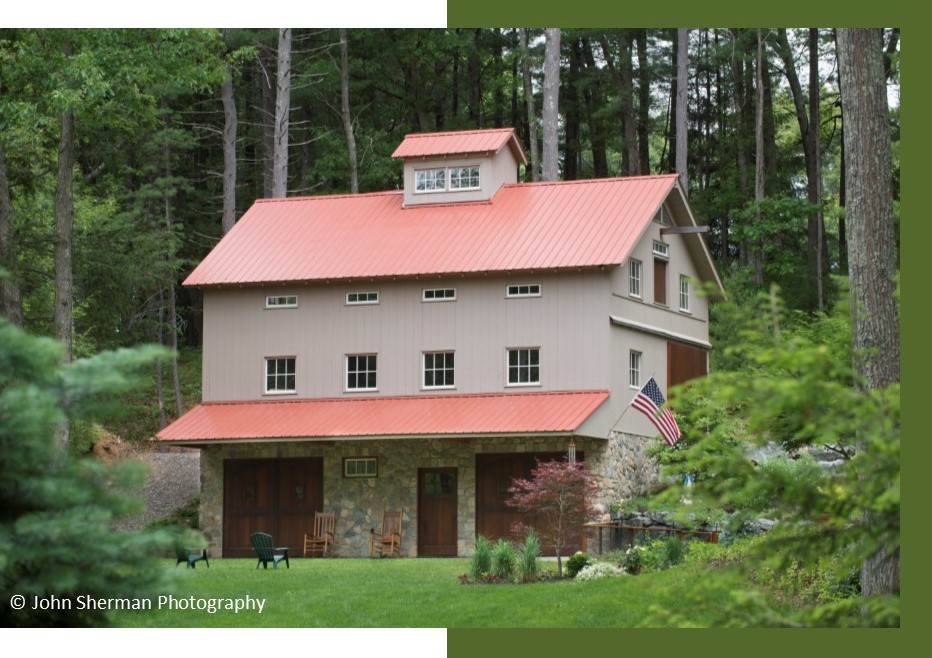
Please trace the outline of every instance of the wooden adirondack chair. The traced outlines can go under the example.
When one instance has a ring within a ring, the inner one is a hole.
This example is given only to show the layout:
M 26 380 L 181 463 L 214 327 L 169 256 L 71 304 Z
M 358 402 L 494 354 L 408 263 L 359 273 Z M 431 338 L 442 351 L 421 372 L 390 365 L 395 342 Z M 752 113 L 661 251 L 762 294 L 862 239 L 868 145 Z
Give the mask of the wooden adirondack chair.
M 290 565 L 288 551 L 289 547 L 273 547 L 272 536 L 266 533 L 257 532 L 252 534 L 250 538 L 252 545 L 258 556 L 257 569 L 261 563 L 266 570 L 268 562 L 273 562 L 273 567 L 277 569 L 277 566 L 280 561 L 286 562 L 286 567 L 290 569 Z M 283 554 L 275 554 L 280 551 Z
M 377 553 L 382 557 L 386 555 L 390 557 L 400 557 L 401 541 L 403 530 L 403 511 L 384 510 L 382 516 L 382 525 L 381 532 L 377 532 L 374 528 L 370 530 L 370 559 Z
M 304 557 L 318 555 L 322 557 L 328 555 L 333 555 L 333 549 L 335 534 L 335 512 L 315 512 L 314 515 L 312 534 L 304 534 Z
M 196 562 L 203 560 L 209 569 L 208 553 L 206 548 L 194 548 L 176 547 L 176 556 L 177 558 L 176 567 L 181 563 L 186 562 L 189 568 L 195 568 Z

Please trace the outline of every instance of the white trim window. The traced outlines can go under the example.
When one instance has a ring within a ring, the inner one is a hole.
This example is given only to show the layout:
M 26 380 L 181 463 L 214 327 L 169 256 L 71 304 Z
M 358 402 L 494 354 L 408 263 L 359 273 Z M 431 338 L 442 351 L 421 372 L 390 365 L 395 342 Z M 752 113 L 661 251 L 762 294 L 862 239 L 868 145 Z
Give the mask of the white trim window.
M 296 372 L 295 365 L 296 361 L 295 357 L 269 357 L 265 359 L 265 378 L 264 393 L 268 395 L 283 394 L 291 394 L 296 392 Z
M 689 277 L 680 274 L 679 281 L 679 310 L 685 312 L 690 312 L 690 284 Z
M 455 388 L 455 360 L 453 351 L 446 352 L 425 352 L 423 362 L 424 366 L 423 371 L 423 388 L 428 389 L 451 388 Z
M 440 288 L 438 289 L 422 289 L 422 301 L 427 302 L 456 301 L 456 288 Z
M 506 287 L 506 298 L 541 297 L 541 284 L 513 284 Z
M 653 241 L 652 246 L 652 253 L 657 256 L 665 258 L 669 258 L 669 246 L 665 243 L 658 241 Z
M 540 385 L 540 348 L 516 348 L 508 350 L 507 375 L 508 386 L 529 386 Z
M 296 295 L 276 295 L 274 296 L 266 296 L 265 301 L 265 308 L 270 309 L 296 308 L 298 304 L 298 299 Z
M 446 170 L 442 168 L 438 169 L 415 170 L 415 192 L 419 193 L 442 192 L 446 190 Z
M 642 353 L 637 351 L 631 350 L 629 353 L 629 387 L 636 389 L 640 389 L 640 379 L 641 359 Z
M 378 465 L 377 458 L 373 457 L 348 457 L 343 459 L 343 476 L 346 478 L 370 478 L 378 476 Z
M 631 259 L 629 262 L 629 295 L 635 297 L 641 298 L 642 265 L 640 260 Z
M 372 391 L 377 390 L 377 354 L 353 354 L 351 355 L 346 355 L 346 371 L 345 386 L 347 391 Z
M 450 190 L 476 190 L 480 188 L 479 166 L 469 166 L 467 167 L 457 167 L 449 169 Z
M 345 301 L 346 305 L 370 305 L 379 303 L 379 293 L 376 291 L 355 291 L 346 293 Z

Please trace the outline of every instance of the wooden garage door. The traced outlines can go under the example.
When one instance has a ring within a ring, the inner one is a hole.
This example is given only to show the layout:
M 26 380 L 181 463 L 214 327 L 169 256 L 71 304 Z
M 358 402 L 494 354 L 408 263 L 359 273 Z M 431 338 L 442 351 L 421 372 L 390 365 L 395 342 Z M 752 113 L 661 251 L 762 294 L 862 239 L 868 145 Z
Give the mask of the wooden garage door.
M 533 526 L 534 520 L 525 518 L 518 512 L 507 505 L 508 491 L 514 478 L 530 478 L 537 461 L 560 460 L 565 458 L 566 453 L 514 453 L 504 454 L 476 454 L 476 533 L 494 541 L 500 538 L 516 539 L 511 532 L 512 523 L 523 522 Z M 581 541 L 575 541 L 570 545 L 561 552 L 567 556 L 579 549 Z M 554 547 L 545 545 L 541 548 L 544 554 L 553 554 Z M 582 460 L 585 455 L 578 453 L 577 458 Z
M 272 535 L 275 546 L 290 546 L 295 556 L 303 545 L 303 534 L 309 530 L 314 511 L 322 510 L 323 498 L 322 458 L 304 458 L 300 459 L 237 459 L 224 461 L 224 530 L 223 557 L 254 557 L 249 537 L 254 532 L 266 532 Z
M 706 350 L 673 342 L 667 342 L 667 376 L 668 388 L 684 383 L 694 378 L 706 376 L 708 372 L 708 359 Z

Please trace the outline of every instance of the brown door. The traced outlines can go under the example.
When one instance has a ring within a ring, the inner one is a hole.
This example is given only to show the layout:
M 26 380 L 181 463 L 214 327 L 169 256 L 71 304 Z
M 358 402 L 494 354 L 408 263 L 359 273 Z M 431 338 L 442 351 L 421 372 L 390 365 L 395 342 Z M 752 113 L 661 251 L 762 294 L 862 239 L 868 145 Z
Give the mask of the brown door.
M 289 546 L 294 556 L 302 545 L 304 532 L 309 529 L 314 511 L 322 509 L 323 493 L 322 458 L 302 459 L 236 459 L 224 461 L 224 528 L 223 557 L 254 557 L 249 535 L 255 532 L 270 533 L 276 546 Z
M 706 350 L 673 342 L 667 342 L 667 375 L 668 389 L 698 377 L 705 377 L 708 373 L 708 354 Z
M 457 468 L 420 468 L 418 472 L 418 556 L 457 556 Z
M 512 532 L 512 525 L 518 523 L 534 526 L 536 520 L 524 516 L 506 503 L 510 495 L 508 491 L 515 478 L 529 479 L 538 461 L 561 460 L 566 457 L 566 453 L 516 453 L 512 454 L 476 454 L 476 535 L 481 535 L 492 541 L 502 538 L 511 540 L 518 539 Z M 582 540 L 574 538 L 569 546 L 563 549 L 563 554 L 568 555 L 579 549 Z M 555 550 L 553 545 L 542 539 L 542 554 L 554 555 Z M 584 453 L 577 453 L 577 459 L 583 461 Z

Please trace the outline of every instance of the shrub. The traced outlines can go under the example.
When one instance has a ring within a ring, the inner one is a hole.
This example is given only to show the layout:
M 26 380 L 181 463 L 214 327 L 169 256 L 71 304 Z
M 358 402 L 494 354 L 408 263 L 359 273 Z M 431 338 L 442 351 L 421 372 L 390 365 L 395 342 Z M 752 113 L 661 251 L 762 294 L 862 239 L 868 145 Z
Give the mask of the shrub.
M 506 581 L 512 580 L 515 571 L 516 561 L 516 555 L 514 547 L 506 540 L 500 539 L 492 549 L 491 560 L 491 574 L 496 578 Z
M 475 580 L 479 580 L 485 577 L 491 572 L 492 554 L 490 543 L 486 537 L 479 535 L 476 540 L 475 550 L 472 556 L 470 564 L 470 575 Z
M 641 545 L 633 545 L 626 550 L 622 555 L 621 566 L 627 573 L 635 575 L 641 572 L 643 565 L 643 558 L 646 548 Z
M 519 551 L 517 567 L 519 579 L 523 582 L 531 582 L 538 579 L 540 572 L 539 555 L 540 557 L 540 541 L 538 536 L 532 532 L 528 532 Z
M 680 537 L 674 535 L 664 540 L 665 559 L 667 567 L 674 566 L 682 562 L 684 558 L 686 550 L 685 544 Z
M 568 578 L 573 578 L 585 567 L 593 563 L 593 559 L 586 553 L 578 552 L 568 559 L 566 569 Z
M 607 577 L 617 577 L 625 574 L 625 571 L 621 565 L 617 565 L 606 562 L 594 562 L 583 567 L 575 576 L 576 580 L 584 581 L 595 580 Z

